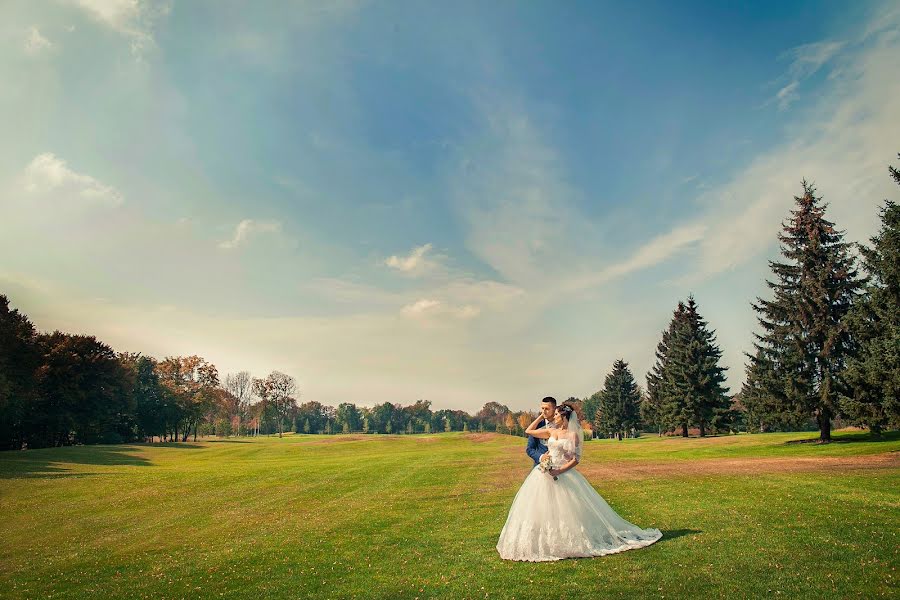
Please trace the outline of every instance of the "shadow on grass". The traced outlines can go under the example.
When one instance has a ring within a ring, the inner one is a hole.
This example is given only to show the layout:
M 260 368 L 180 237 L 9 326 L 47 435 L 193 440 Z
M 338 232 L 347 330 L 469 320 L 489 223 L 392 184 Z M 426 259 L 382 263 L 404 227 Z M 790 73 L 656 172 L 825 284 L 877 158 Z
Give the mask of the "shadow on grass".
M 888 431 L 882 432 L 881 436 L 874 436 L 869 432 L 842 433 L 833 435 L 831 441 L 826 443 L 880 442 L 887 442 L 900 440 L 900 431 Z M 813 443 L 821 443 L 819 437 L 784 441 L 784 445 L 789 445 Z
M 5 479 L 75 479 L 102 476 L 117 475 L 117 473 L 111 472 L 99 472 L 83 473 L 71 472 L 64 469 L 59 469 L 54 467 L 50 467 L 51 470 L 46 470 L 38 472 L 30 472 L 17 474 L 9 473 L 0 473 L 0 480 Z
M 688 535 L 698 534 L 703 532 L 701 530 L 687 529 L 675 529 L 671 530 L 662 530 L 662 537 L 654 544 L 660 544 L 668 541 L 674 539 Z
M 249 441 L 235 440 L 204 440 L 205 443 L 235 443 L 244 444 L 253 443 Z
M 84 477 L 97 475 L 102 473 L 75 473 L 67 465 L 151 466 L 152 462 L 141 456 L 133 454 L 134 447 L 115 445 L 90 445 L 3 452 L 0 456 L 0 479 L 76 477 Z M 197 449 L 202 446 L 192 446 Z

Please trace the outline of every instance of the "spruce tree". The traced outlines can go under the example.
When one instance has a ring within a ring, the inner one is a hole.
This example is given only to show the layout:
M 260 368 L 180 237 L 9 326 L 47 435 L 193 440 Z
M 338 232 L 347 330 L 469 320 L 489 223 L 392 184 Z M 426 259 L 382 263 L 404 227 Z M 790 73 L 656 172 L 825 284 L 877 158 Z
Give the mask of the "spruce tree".
M 658 397 L 651 398 L 650 393 L 643 393 L 641 401 L 639 411 L 641 421 L 645 427 L 651 427 L 655 429 L 660 437 L 663 431 L 662 417 L 658 401 Z
M 847 318 L 854 352 L 847 362 L 844 378 L 847 385 L 841 400 L 841 408 L 852 423 L 869 427 L 873 435 L 879 436 L 883 429 L 900 427 L 900 205 L 887 199 L 880 211 L 881 227 L 879 233 L 871 239 L 872 247 L 860 246 L 863 265 L 868 275 L 868 284 L 863 295 L 853 306 Z M 900 171 L 889 166 L 892 177 L 900 185 Z
M 827 204 L 821 204 L 813 186 L 803 180 L 803 196 L 794 198 L 796 206 L 778 236 L 786 262 L 768 261 L 776 281 L 765 281 L 774 294 L 773 300 L 758 299 L 751 306 L 757 312 L 762 334 L 754 333 L 756 353 L 748 356 L 753 364 L 763 360 L 766 367 L 759 370 L 760 380 L 754 383 L 754 394 L 766 395 L 786 413 L 802 412 L 815 418 L 822 442 L 830 441 L 831 419 L 838 414 L 838 387 L 849 344 L 849 337 L 844 319 L 862 285 L 848 243 L 843 241 L 843 233 L 824 217 Z
M 740 393 L 740 402 L 742 406 L 745 424 L 748 431 L 763 433 L 767 432 L 797 430 L 804 426 L 809 421 L 809 415 L 797 410 L 797 406 L 776 401 L 775 396 L 767 391 L 771 382 L 776 381 L 773 364 L 761 350 L 753 356 L 746 355 L 751 359 L 745 367 L 746 378 Z
M 648 406 L 645 412 L 653 415 L 658 431 L 673 429 L 678 426 L 682 426 L 682 435 L 687 437 L 687 421 L 682 419 L 678 409 L 677 399 L 669 383 L 669 373 L 670 369 L 669 350 L 675 331 L 683 322 L 685 317 L 685 308 L 684 303 L 679 301 L 667 330 L 664 331 L 656 351 L 656 363 L 647 376 L 647 398 L 645 402 Z
M 639 426 L 639 408 L 641 397 L 640 391 L 628 366 L 624 360 L 620 359 L 614 363 L 612 372 L 606 376 L 604 386 L 600 398 L 600 405 L 595 418 L 595 424 L 598 430 L 612 433 L 621 439 L 622 433 L 630 428 Z
M 674 328 L 668 351 L 669 366 L 667 376 L 672 395 L 669 399 L 669 410 L 677 414 L 682 423 L 688 423 L 699 427 L 701 437 L 705 436 L 710 426 L 714 424 L 722 430 L 727 424 L 731 403 L 724 385 L 726 368 L 718 365 L 722 353 L 715 341 L 715 333 L 707 328 L 707 324 L 699 313 L 693 296 L 689 296 L 684 308 L 684 316 L 682 322 Z

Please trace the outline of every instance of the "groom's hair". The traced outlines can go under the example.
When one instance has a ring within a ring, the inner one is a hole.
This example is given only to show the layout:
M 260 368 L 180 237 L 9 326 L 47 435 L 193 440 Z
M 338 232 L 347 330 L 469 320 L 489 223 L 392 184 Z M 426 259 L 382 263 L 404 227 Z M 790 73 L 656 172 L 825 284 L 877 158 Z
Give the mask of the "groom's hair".
M 546 397 L 542 399 L 542 403 L 550 403 L 554 405 L 554 407 L 557 403 L 556 399 L 552 397 Z

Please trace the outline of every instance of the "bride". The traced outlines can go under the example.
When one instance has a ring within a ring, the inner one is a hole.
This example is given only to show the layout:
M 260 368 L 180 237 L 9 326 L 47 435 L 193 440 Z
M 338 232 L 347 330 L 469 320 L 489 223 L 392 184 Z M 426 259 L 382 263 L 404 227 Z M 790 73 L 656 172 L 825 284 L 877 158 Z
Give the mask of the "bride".
M 548 451 L 541 459 L 541 464 L 533 469 L 516 494 L 496 547 L 502 559 L 525 561 L 550 561 L 574 557 L 600 556 L 645 547 L 659 540 L 663 534 L 657 529 L 642 529 L 621 518 L 574 467 L 579 463 L 583 444 L 583 433 L 574 410 L 569 404 L 562 404 L 556 410 L 553 421 L 555 429 L 536 429 L 541 417 L 535 420 L 526 431 L 528 435 L 547 439 Z

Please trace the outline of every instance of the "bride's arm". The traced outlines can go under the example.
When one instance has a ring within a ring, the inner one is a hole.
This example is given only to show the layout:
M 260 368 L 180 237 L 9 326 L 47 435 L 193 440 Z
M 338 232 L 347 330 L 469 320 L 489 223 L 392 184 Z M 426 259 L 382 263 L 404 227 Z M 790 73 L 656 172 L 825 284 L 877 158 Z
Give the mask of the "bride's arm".
M 526 430 L 525 433 L 536 438 L 543 438 L 545 439 L 550 437 L 550 430 L 545 428 L 546 429 L 536 429 L 537 423 L 544 418 L 542 416 L 538 416 L 529 426 Z
M 553 470 L 549 471 L 552 476 L 556 476 L 569 470 L 575 467 L 579 462 L 577 458 L 573 458 L 558 469 Z

